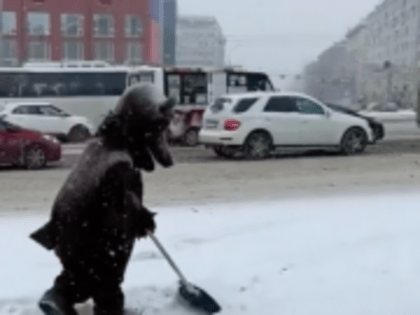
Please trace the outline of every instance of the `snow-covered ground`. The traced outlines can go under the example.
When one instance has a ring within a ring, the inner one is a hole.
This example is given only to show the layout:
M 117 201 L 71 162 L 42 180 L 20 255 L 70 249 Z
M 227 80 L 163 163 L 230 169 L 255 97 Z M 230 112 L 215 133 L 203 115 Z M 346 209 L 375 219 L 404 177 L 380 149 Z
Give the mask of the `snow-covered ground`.
M 157 234 L 191 282 L 205 289 L 223 306 L 222 314 L 307 315 L 311 314 L 336 315 L 381 315 L 420 314 L 420 195 L 408 194 L 387 194 L 358 197 L 312 198 L 297 200 L 211 205 L 153 209 L 159 211 Z M 52 253 L 44 250 L 28 238 L 28 234 L 46 221 L 47 216 L 38 214 L 15 216 L 9 215 L 0 216 L 0 315 L 40 315 L 35 302 L 50 285 L 60 269 L 58 261 Z M 177 301 L 177 278 L 149 239 L 137 243 L 124 283 L 127 308 L 139 315 L 165 315 L 198 314 Z M 90 314 L 90 306 L 81 306 L 80 312 Z

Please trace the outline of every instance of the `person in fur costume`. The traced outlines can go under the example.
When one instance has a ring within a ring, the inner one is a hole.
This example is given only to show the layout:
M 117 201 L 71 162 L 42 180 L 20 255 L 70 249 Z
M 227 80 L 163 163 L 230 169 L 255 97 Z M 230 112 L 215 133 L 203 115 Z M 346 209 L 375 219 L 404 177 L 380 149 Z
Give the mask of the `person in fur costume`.
M 124 297 L 121 287 L 128 262 L 136 239 L 142 238 L 155 231 L 156 226 L 153 213 L 143 205 L 143 183 L 141 170 L 154 171 L 155 160 L 164 167 L 171 167 L 173 163 L 166 139 L 166 131 L 169 125 L 174 101 L 167 99 L 150 84 L 139 84 L 128 89 L 122 96 L 114 111 L 107 117 L 99 128 L 96 137 L 90 142 L 56 197 L 48 223 L 31 234 L 31 238 L 50 250 L 54 250 L 63 267 L 61 274 L 56 278 L 53 287 L 44 294 L 39 303 L 40 308 L 48 315 L 77 315 L 73 305 L 94 299 L 94 315 L 122 315 L 124 308 Z

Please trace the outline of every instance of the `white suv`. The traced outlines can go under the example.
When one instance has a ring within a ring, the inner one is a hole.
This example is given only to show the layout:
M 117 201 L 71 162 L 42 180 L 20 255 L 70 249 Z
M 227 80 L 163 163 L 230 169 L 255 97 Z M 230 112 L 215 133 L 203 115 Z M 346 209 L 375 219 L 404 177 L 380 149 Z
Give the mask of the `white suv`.
M 363 151 L 368 143 L 374 143 L 373 132 L 365 119 L 334 111 L 312 97 L 298 93 L 262 92 L 264 93 L 249 93 L 224 96 L 216 100 L 214 104 L 207 108 L 203 118 L 203 127 L 199 133 L 200 142 L 213 148 L 218 155 L 227 157 L 238 151 L 244 152 L 248 158 L 266 158 L 275 147 L 310 147 L 337 148 L 346 154 L 355 154 Z
M 35 130 L 40 132 L 57 136 L 58 138 L 72 142 L 77 142 L 84 141 L 94 133 L 94 125 L 85 117 L 71 115 L 56 107 L 49 103 L 20 102 L 18 103 L 7 103 L 0 106 L 0 117 L 11 123 L 27 129 Z

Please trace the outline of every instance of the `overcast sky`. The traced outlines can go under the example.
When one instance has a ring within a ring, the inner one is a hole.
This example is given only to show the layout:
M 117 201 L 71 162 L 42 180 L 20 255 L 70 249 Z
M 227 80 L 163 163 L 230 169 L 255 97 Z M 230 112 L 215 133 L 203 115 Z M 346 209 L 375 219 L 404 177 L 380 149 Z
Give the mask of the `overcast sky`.
M 381 0 L 229 0 L 178 0 L 179 15 L 208 15 L 215 16 L 218 20 L 228 41 L 226 52 L 226 61 L 244 66 L 253 70 L 262 70 L 277 73 L 296 74 L 301 72 L 304 65 L 313 60 L 325 49 L 343 38 L 348 29 L 355 25 L 379 4 Z

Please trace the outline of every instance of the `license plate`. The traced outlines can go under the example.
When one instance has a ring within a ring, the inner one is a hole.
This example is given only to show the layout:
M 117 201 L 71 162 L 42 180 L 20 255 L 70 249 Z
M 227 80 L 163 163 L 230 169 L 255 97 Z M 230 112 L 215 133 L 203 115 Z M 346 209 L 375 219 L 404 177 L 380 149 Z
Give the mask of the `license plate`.
M 218 126 L 219 121 L 217 120 L 213 120 L 207 119 L 205 122 L 205 128 L 208 129 L 216 129 Z

